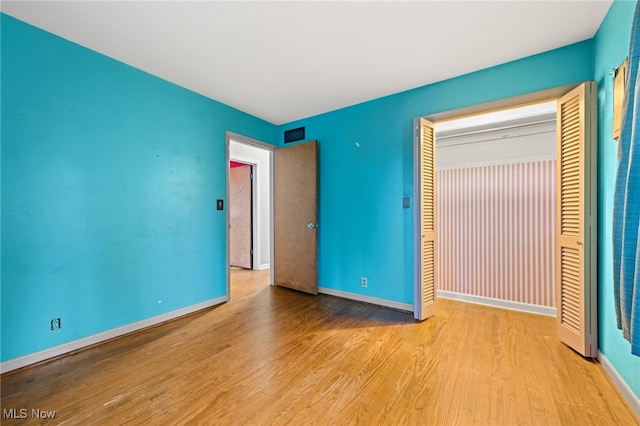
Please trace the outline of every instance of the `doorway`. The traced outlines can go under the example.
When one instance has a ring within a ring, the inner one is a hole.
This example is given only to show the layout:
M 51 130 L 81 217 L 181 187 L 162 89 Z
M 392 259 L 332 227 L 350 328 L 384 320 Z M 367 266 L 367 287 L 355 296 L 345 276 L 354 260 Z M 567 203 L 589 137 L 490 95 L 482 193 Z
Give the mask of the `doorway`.
M 415 229 L 420 230 L 420 238 L 415 238 L 415 282 L 414 316 L 420 321 L 435 314 L 437 305 L 436 286 L 439 273 L 436 258 L 438 242 L 436 235 L 437 214 L 435 159 L 436 142 L 434 121 L 450 119 L 550 100 L 555 100 L 557 107 L 557 127 L 556 208 L 555 233 L 557 243 L 555 249 L 557 323 L 558 339 L 585 357 L 595 357 L 597 353 L 597 181 L 596 158 L 597 154 L 595 125 L 596 119 L 597 91 L 596 82 L 585 82 L 473 107 L 464 112 L 458 110 L 415 120 L 415 182 L 416 192 Z
M 553 316 L 556 315 L 555 253 L 556 149 L 556 101 L 543 103 L 438 123 L 435 127 L 436 141 L 436 157 L 437 233 L 440 237 L 437 254 L 438 282 L 438 296 L 442 297 Z
M 317 141 L 307 141 L 280 148 L 246 137 L 227 131 L 227 162 L 233 161 L 254 165 L 253 193 L 254 217 L 253 270 L 269 269 L 270 284 L 289 288 L 310 293 L 317 294 L 317 155 Z M 227 256 L 227 300 L 231 299 L 230 232 L 227 232 L 226 250 Z M 230 209 L 227 207 L 226 222 L 230 225 Z M 226 197 L 229 201 L 229 185 L 227 184 Z M 227 183 L 231 177 L 227 166 Z M 277 174 L 275 168 L 276 160 L 278 163 Z
M 251 244 L 252 250 L 251 254 L 252 260 L 249 269 L 255 271 L 264 271 L 271 270 L 273 240 L 272 205 L 273 153 L 275 146 L 244 136 L 227 131 L 227 164 L 230 165 L 232 161 L 238 164 L 250 166 L 252 170 L 251 189 L 251 225 L 252 231 Z M 227 299 L 231 300 L 232 278 L 239 274 L 231 274 L 231 266 L 237 262 L 232 252 L 232 211 L 235 207 L 231 190 L 231 178 L 232 168 L 227 166 L 227 197 L 228 202 L 227 215 L 227 223 L 230 228 L 227 234 Z M 271 277 L 265 285 L 273 283 L 272 272 L 266 274 Z M 241 169 L 242 166 L 236 168 Z

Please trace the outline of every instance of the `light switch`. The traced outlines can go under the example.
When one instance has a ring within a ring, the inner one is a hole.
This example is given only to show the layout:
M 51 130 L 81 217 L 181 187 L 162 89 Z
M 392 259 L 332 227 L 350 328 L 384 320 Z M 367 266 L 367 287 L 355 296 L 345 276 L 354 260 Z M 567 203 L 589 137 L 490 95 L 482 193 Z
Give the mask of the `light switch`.
M 224 203 L 222 199 L 218 199 L 217 202 L 217 210 L 223 210 L 224 208 Z
M 403 208 L 410 208 L 410 198 L 408 197 L 404 197 L 403 200 Z

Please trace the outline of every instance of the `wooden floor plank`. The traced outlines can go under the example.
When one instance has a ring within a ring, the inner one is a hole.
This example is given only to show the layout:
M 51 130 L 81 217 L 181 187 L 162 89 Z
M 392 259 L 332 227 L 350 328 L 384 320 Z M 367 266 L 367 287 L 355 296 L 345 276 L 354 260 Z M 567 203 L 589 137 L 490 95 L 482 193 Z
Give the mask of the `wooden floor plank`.
M 411 314 L 328 296 L 311 296 L 268 285 L 268 271 L 233 270 L 231 302 L 122 337 L 52 361 L 2 375 L 0 379 L 2 409 L 56 410 L 56 422 L 34 419 L 2 419 L 2 425 L 57 424 L 77 425 L 98 424 L 214 424 L 219 425 L 326 424 L 505 425 L 518 424 L 549 425 L 640 425 L 637 417 L 615 391 L 598 363 L 585 360 L 557 340 L 553 318 L 439 299 L 438 316 L 416 323 Z

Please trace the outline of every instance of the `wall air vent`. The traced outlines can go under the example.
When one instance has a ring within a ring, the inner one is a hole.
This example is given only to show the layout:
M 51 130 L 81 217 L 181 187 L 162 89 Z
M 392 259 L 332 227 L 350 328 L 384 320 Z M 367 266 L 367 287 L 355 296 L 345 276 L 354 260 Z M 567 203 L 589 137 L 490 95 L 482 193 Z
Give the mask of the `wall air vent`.
M 288 130 L 284 132 L 284 143 L 289 143 L 302 140 L 305 139 L 305 127 L 299 127 L 299 128 Z

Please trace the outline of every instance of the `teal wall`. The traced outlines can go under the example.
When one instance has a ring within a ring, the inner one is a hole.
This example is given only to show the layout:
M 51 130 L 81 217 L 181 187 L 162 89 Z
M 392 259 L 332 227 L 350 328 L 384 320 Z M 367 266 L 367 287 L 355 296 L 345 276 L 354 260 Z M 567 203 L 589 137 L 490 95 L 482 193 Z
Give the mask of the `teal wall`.
M 225 199 L 226 175 L 226 130 L 269 142 L 276 142 L 277 127 L 33 27 L 3 14 L 1 18 L 1 216 L 1 360 L 7 360 L 224 295 L 226 291 L 225 238 L 225 211 L 215 211 L 215 199 Z M 52 317 L 62 318 L 62 328 L 54 333 L 48 328 Z
M 630 344 L 622 336 L 621 331 L 617 329 L 613 298 L 612 223 L 613 199 L 617 166 L 617 157 L 618 143 L 611 138 L 613 109 L 612 104 L 613 82 L 610 71 L 619 65 L 628 54 L 632 21 L 636 2 L 615 1 L 594 38 L 595 79 L 599 85 L 598 138 L 599 173 L 598 178 L 599 202 L 599 349 L 623 377 L 637 396 L 640 397 L 640 357 L 633 356 L 630 351 Z
M 456 78 L 287 124 L 282 126 L 279 142 L 283 141 L 282 131 L 299 126 L 305 126 L 307 139 L 317 139 L 319 143 L 319 286 L 413 305 L 414 237 L 413 210 L 414 203 L 412 122 L 414 117 L 432 114 L 593 79 L 592 42 L 589 40 Z M 402 197 L 410 197 L 412 208 L 402 209 Z M 368 276 L 368 288 L 361 288 L 360 276 Z

